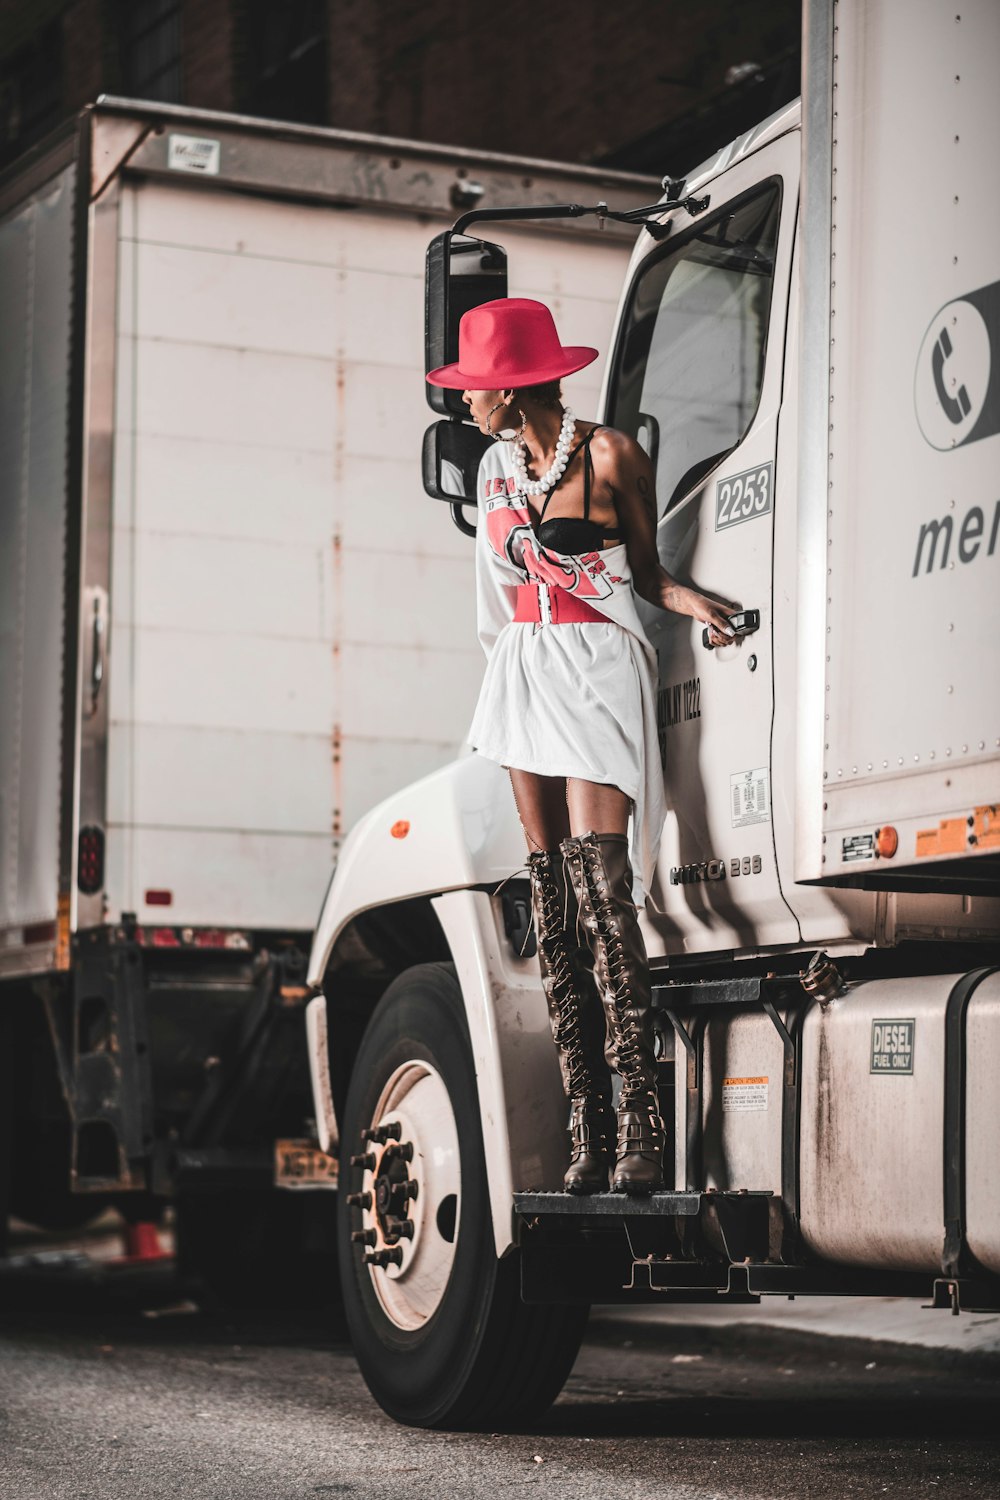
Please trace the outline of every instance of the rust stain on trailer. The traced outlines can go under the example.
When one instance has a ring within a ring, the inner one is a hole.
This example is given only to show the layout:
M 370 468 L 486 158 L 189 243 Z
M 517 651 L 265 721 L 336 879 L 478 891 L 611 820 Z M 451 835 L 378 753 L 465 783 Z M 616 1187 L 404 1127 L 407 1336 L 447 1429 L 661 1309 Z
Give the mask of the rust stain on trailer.
M 338 838 L 343 832 L 342 819 L 342 749 L 341 726 L 335 722 L 331 737 L 331 756 L 333 776 L 333 800 L 331 832 Z
M 825 1011 L 820 1019 L 817 1077 L 817 1098 L 815 1123 L 816 1143 L 817 1187 L 822 1192 L 824 1179 L 834 1176 L 836 1158 L 833 1101 L 832 1061 L 827 1026 L 827 1014 Z

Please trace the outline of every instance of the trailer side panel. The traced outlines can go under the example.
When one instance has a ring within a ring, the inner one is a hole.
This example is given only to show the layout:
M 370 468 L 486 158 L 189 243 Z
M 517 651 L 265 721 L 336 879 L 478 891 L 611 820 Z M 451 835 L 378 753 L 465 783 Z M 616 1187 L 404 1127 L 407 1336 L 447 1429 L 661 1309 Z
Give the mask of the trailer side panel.
M 75 169 L 68 166 L 0 223 L 0 515 L 0 936 L 0 945 L 9 950 L 35 944 L 56 922 L 59 875 L 60 724 L 65 610 L 63 595 L 69 425 L 72 264 Z

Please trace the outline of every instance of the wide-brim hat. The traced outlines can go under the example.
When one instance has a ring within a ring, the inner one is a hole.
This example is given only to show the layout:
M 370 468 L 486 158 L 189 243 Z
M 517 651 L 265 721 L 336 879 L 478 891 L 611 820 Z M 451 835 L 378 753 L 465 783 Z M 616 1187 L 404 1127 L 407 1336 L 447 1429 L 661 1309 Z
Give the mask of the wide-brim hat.
M 593 362 L 600 351 L 588 346 L 562 346 L 549 308 L 534 299 L 506 298 L 489 301 L 464 313 L 459 324 L 459 360 L 428 372 L 425 380 L 436 386 L 453 389 L 498 390 L 540 384 L 572 374 Z

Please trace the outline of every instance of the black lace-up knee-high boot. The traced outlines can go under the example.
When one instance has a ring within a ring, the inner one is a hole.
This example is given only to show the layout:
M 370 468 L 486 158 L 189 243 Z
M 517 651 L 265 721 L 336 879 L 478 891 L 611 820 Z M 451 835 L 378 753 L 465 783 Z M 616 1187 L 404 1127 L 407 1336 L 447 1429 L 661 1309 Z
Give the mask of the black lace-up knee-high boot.
M 571 1105 L 571 1162 L 563 1182 L 567 1191 L 580 1194 L 608 1190 L 616 1120 L 611 1105 L 611 1079 L 604 1053 L 605 1023 L 600 999 L 588 961 L 589 955 L 577 940 L 577 903 L 572 887 L 567 886 L 562 857 L 557 851 L 537 851 L 527 856 L 542 982 L 565 1089 Z
M 622 1084 L 617 1117 L 617 1157 L 613 1181 L 614 1191 L 643 1194 L 663 1189 L 664 1126 L 659 1112 L 648 959 L 631 892 L 632 876 L 626 835 L 589 833 L 564 840 L 560 847 L 595 959 L 594 974 L 603 999 Z

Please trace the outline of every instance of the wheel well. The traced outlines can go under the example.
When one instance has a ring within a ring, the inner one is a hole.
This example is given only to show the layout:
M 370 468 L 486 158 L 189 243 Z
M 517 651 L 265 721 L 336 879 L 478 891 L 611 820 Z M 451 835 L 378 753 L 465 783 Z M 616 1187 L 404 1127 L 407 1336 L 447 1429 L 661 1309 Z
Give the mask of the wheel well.
M 385 905 L 360 913 L 343 929 L 332 950 L 323 979 L 323 990 L 327 1000 L 327 1022 L 331 1084 L 337 1116 L 342 1119 L 349 1082 L 363 1033 L 380 998 L 396 976 L 416 963 L 449 961 L 452 957 L 445 934 L 428 896 Z

